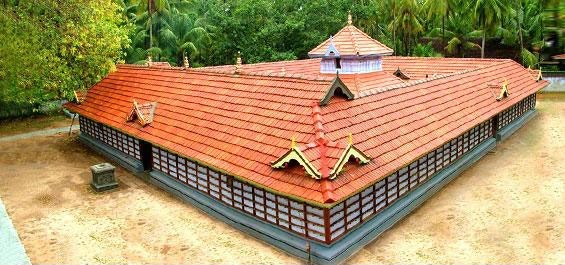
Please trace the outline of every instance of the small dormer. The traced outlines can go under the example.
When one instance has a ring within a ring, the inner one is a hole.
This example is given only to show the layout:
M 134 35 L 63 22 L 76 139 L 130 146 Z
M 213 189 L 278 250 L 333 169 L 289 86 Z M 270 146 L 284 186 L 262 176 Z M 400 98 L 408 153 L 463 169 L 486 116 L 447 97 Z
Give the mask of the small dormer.
M 308 53 L 310 58 L 322 58 L 320 68 L 320 73 L 335 73 L 346 74 L 376 72 L 382 70 L 382 57 L 393 53 L 393 50 L 378 41 L 373 39 L 359 29 L 352 25 L 352 20 L 351 13 L 348 14 L 348 24 L 334 36 L 330 36 L 330 38 L 319 45 Z

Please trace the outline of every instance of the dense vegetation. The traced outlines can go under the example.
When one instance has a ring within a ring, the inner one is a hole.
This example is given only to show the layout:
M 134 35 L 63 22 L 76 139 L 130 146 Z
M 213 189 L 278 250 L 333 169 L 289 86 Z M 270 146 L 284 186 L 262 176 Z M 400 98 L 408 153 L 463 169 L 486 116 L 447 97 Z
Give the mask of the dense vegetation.
M 469 56 L 495 56 L 492 52 L 502 47 L 513 52 L 511 56 L 526 65 L 536 67 L 539 51 L 563 52 L 563 12 L 565 1 L 555 0 L 316 0 L 309 1 L 289 0 L 282 1 L 265 0 L 89 0 L 1 0 L 2 10 L 0 20 L 0 108 L 3 101 L 32 103 L 72 97 L 72 91 L 88 88 L 113 69 L 115 62 L 144 63 L 149 55 L 156 61 L 167 61 L 174 65 L 182 64 L 184 55 L 188 56 L 192 66 L 232 64 L 239 50 L 245 63 L 306 58 L 308 51 L 345 25 L 348 9 L 352 12 L 355 25 L 395 50 L 397 55 L 462 57 Z

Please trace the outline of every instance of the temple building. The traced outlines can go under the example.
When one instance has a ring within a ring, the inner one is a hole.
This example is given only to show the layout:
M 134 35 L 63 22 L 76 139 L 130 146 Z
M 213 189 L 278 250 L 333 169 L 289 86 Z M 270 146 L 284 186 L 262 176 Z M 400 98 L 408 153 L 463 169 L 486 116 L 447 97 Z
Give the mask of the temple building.
M 390 56 L 393 50 L 362 32 L 349 20 L 346 26 L 308 53 L 311 59 L 242 65 L 240 58 L 232 65 L 197 68 L 176 67 L 150 62 L 146 65 L 119 65 L 116 70 L 87 91 L 77 93 L 76 102 L 65 104 L 67 109 L 80 115 L 80 139 L 93 149 L 106 155 L 124 167 L 231 225 L 287 252 L 317 264 L 335 264 L 343 261 L 406 215 L 535 115 L 536 93 L 548 84 L 538 71 L 527 69 L 512 60 L 500 59 L 424 58 Z

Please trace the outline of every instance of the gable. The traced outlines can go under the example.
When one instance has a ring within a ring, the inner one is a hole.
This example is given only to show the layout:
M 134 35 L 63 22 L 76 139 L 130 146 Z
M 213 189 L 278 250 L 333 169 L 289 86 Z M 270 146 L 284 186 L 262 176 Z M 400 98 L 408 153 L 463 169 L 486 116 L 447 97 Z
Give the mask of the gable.
M 339 77 L 340 76 L 336 76 L 330 87 L 327 91 L 324 96 L 320 101 L 319 105 L 327 105 L 331 99 L 333 97 L 336 95 L 336 91 L 345 96 L 347 98 L 346 99 L 350 100 L 354 99 L 354 95 L 347 87 Z
M 139 124 L 143 126 L 145 126 L 149 124 L 153 121 L 154 113 L 157 103 L 155 102 L 150 102 L 143 104 L 138 104 L 136 100 L 135 101 L 134 99 L 132 108 L 129 113 L 126 119 L 126 121 L 130 122 L 131 121 L 138 120 Z

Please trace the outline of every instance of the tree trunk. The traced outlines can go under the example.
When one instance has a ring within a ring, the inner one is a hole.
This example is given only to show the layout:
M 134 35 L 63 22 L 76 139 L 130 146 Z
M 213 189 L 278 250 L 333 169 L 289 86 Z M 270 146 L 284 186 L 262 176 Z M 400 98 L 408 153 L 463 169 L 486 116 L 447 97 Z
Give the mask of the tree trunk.
M 442 18 L 442 47 L 445 47 L 446 46 L 445 37 L 445 14 Z
M 152 48 L 153 43 L 152 38 L 153 40 L 153 33 L 152 27 L 153 27 L 152 23 L 151 0 L 148 0 L 148 14 L 149 32 L 149 40 L 150 38 L 149 44 L 149 48 Z
M 484 58 L 485 52 L 485 45 L 486 35 L 486 31 L 483 27 L 482 45 L 481 46 L 481 58 Z

